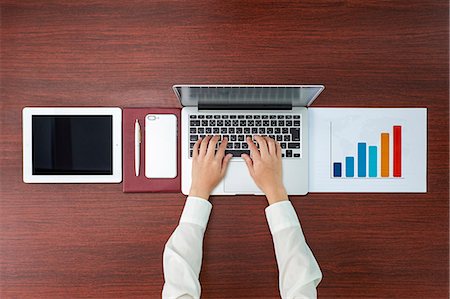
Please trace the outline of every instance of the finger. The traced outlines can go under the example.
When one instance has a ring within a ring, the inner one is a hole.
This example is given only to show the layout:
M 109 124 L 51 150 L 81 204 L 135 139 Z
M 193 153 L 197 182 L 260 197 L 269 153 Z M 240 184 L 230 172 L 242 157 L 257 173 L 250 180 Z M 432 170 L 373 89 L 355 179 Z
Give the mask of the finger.
M 266 140 L 262 137 L 258 135 L 254 137 L 255 138 L 259 145 L 259 149 L 261 156 L 262 157 L 267 156 L 269 154 Z
M 222 167 L 221 172 L 222 178 L 225 175 L 229 162 L 232 157 L 232 154 L 227 154 L 223 159 L 222 163 Z
M 216 156 L 216 157 L 221 158 L 223 158 L 227 144 L 228 141 L 227 138 L 223 138 L 218 150 L 217 149 Z
M 275 142 L 272 138 L 266 137 L 265 137 L 268 147 L 270 155 L 275 156 L 276 156 L 276 147 Z
M 251 155 L 252 157 L 257 159 L 260 158 L 260 154 L 258 149 L 253 141 L 250 137 L 249 138 L 248 136 L 246 141 L 248 145 L 251 152 Z
M 219 140 L 219 136 L 217 135 L 215 135 L 215 136 L 211 138 L 209 142 L 207 151 L 206 155 L 209 156 L 214 156 L 216 148 L 216 146 Z
M 249 155 L 245 154 L 241 154 L 241 156 L 244 160 L 246 164 L 248 169 L 251 176 L 253 177 L 253 171 L 254 173 L 253 166 L 253 162 L 251 158 L 250 159 Z
M 199 157 L 200 156 L 204 156 L 206 153 L 209 141 L 211 139 L 211 135 L 207 135 L 202 141 L 200 147 Z
M 282 154 L 282 150 L 279 142 L 276 142 L 277 153 L 277 157 L 280 158 L 281 158 Z
M 198 157 L 198 153 L 200 145 L 202 141 L 202 138 L 199 138 L 194 145 L 193 150 L 193 158 L 197 158 Z

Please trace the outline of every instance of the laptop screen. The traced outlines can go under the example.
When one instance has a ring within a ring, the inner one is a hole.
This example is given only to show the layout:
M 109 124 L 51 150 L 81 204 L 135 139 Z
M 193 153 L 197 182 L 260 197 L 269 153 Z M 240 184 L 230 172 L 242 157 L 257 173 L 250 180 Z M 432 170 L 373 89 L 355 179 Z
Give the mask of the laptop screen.
M 325 87 L 321 85 L 282 85 L 278 86 L 260 85 L 259 86 L 253 85 L 175 85 L 174 90 L 183 106 L 193 106 L 217 108 L 226 108 L 233 107 L 247 109 L 283 108 L 300 107 L 304 107 L 309 106 Z

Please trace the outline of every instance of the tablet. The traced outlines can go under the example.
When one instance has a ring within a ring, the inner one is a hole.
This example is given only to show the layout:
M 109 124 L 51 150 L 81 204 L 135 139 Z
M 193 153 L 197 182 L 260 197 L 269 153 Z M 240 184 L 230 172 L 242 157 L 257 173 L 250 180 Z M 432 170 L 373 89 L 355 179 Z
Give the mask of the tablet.
M 23 179 L 24 183 L 117 183 L 122 181 L 122 112 L 120 108 L 68 108 L 64 107 L 54 108 L 35 108 L 25 107 L 23 111 Z

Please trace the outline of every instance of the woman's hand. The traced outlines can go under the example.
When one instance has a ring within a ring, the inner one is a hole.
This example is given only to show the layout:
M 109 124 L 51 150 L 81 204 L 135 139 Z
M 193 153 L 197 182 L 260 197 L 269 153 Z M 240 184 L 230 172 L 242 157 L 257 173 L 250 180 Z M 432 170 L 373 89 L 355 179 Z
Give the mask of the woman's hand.
M 225 155 L 225 151 L 228 140 L 224 138 L 216 152 L 216 146 L 219 140 L 219 136 L 212 137 L 209 135 L 202 139 L 200 138 L 195 144 L 193 150 L 192 175 L 192 182 L 189 194 L 191 196 L 196 196 L 201 198 L 208 199 L 212 191 L 222 179 L 225 175 L 228 163 L 232 156 L 231 154 Z

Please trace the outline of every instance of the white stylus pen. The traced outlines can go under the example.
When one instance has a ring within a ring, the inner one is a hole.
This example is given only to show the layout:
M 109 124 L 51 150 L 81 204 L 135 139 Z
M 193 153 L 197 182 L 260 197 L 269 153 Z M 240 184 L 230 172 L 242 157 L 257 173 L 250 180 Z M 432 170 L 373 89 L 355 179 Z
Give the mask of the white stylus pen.
M 139 176 L 140 160 L 140 152 L 141 136 L 141 132 L 139 123 L 138 119 L 136 119 L 135 124 L 135 175 L 138 176 Z

